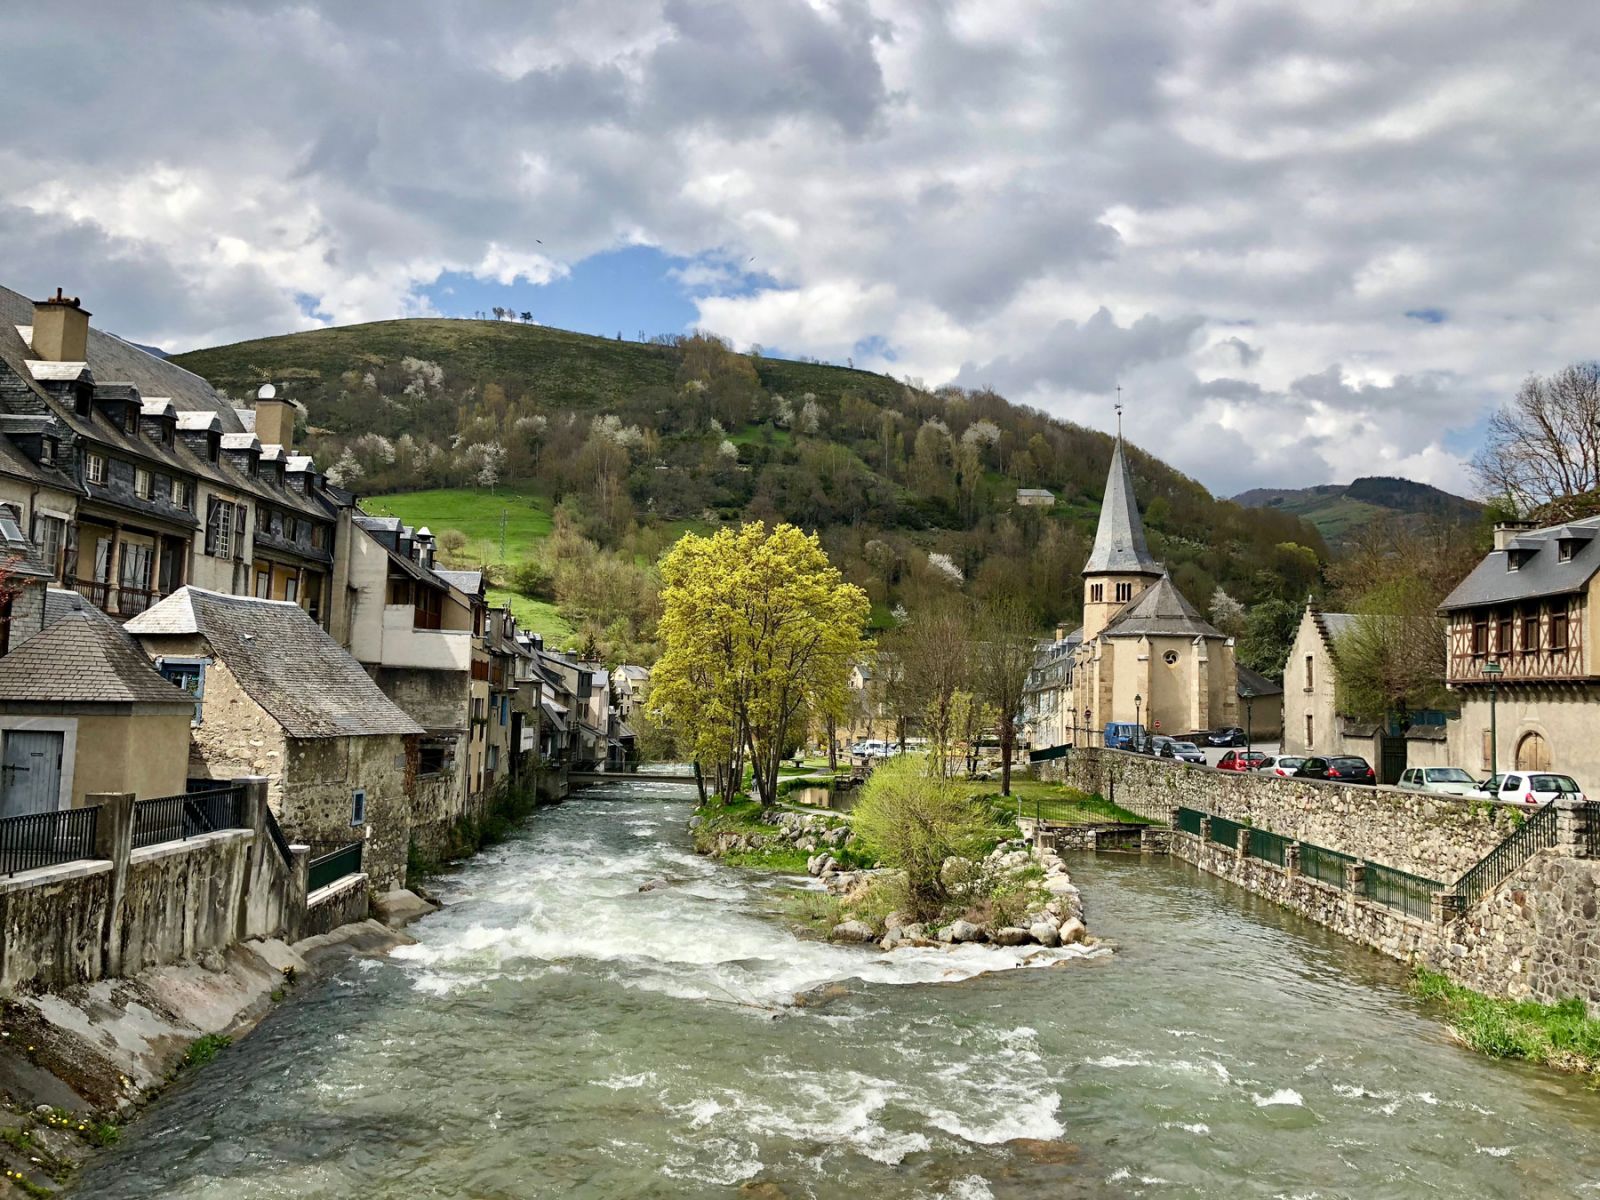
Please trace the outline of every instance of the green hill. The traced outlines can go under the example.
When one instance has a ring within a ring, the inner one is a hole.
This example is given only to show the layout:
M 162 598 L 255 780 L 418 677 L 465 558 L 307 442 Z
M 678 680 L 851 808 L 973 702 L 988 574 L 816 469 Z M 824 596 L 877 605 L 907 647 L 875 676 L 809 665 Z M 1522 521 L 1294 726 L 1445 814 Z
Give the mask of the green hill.
M 1297 489 L 1254 489 L 1235 496 L 1233 502 L 1252 508 L 1269 508 L 1301 517 L 1316 526 L 1329 544 L 1337 546 L 1374 521 L 1396 515 L 1412 521 L 1433 518 L 1464 524 L 1474 524 L 1482 517 L 1483 505 L 1429 485 L 1394 477 L 1360 477 L 1347 485 L 1330 484 Z
M 1107 436 L 1011 403 L 990 391 L 928 390 L 865 371 L 737 353 L 710 335 L 628 343 L 511 322 L 422 319 L 318 330 L 192 352 L 174 360 L 241 400 L 269 380 L 306 409 L 299 438 L 336 480 L 364 495 L 367 506 L 440 531 L 459 528 L 478 561 L 500 561 L 500 514 L 507 512 L 506 565 L 536 555 L 555 517 L 570 534 L 560 551 L 611 556 L 583 561 L 599 595 L 579 604 L 584 572 L 568 571 L 562 612 L 592 633 L 614 617 L 604 612 L 604 592 L 644 586 L 625 572 L 648 562 L 682 530 L 750 519 L 786 519 L 818 531 L 835 562 L 869 592 L 878 620 L 952 586 L 950 571 L 928 561 L 930 553 L 948 556 L 969 591 L 1011 589 L 1032 603 L 1042 624 L 1077 619 L 1082 591 L 1078 575 L 1091 540 L 1112 448 Z M 1291 512 L 1219 501 L 1193 480 L 1135 448 L 1130 452 L 1153 549 L 1194 602 L 1205 609 L 1219 586 L 1247 605 L 1275 597 L 1297 602 L 1318 586 L 1325 545 L 1316 529 Z M 1017 488 L 1049 488 L 1057 497 L 1052 508 L 1019 507 Z M 634 637 L 647 623 L 635 607 L 628 619 Z

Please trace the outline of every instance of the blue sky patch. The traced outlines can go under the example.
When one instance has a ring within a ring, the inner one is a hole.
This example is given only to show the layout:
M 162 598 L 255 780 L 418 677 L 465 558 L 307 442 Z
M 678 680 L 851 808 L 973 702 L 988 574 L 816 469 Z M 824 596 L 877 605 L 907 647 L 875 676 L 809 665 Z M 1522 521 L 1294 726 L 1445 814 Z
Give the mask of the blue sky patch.
M 1404 311 L 1405 317 L 1429 324 L 1442 324 L 1448 319 L 1448 313 L 1444 309 L 1436 307 L 1427 307 Z

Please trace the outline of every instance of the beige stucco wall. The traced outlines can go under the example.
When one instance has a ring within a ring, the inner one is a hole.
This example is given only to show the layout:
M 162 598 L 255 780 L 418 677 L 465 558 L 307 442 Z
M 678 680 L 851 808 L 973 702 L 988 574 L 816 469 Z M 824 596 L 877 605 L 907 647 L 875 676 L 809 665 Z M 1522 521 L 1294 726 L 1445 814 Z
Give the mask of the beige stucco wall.
M 1140 722 L 1169 736 L 1236 723 L 1237 706 L 1237 675 L 1232 644 L 1224 640 L 1171 637 L 1101 638 L 1081 649 L 1074 677 L 1072 708 L 1080 721 L 1083 709 L 1093 709 L 1092 726 L 1102 730 L 1107 722 Z M 1171 664 L 1165 660 L 1169 653 L 1175 657 Z
M 104 792 L 130 792 L 140 799 L 183 794 L 188 776 L 191 710 L 187 707 L 174 712 L 139 715 L 79 715 L 73 787 L 73 806 L 82 806 L 86 794 Z
M 1573 776 L 1586 791 L 1600 787 L 1600 689 L 1500 688 L 1496 705 L 1498 770 L 1505 772 L 1515 768 L 1517 748 L 1528 733 L 1541 734 L 1550 749 L 1550 769 Z M 1489 764 L 1485 746 L 1490 724 L 1489 695 L 1481 689 L 1459 691 L 1462 718 L 1449 724 L 1452 760 L 1470 771 L 1488 773 Z
M 386 551 L 365 530 L 351 522 L 346 583 L 346 596 L 349 607 L 349 651 L 363 664 L 376 664 L 382 661 L 383 615 L 387 597 L 388 556 Z
M 223 488 L 201 476 L 197 478 L 195 515 L 201 526 L 193 533 L 188 568 L 188 581 L 198 587 L 229 594 L 252 595 L 250 565 L 253 556 L 252 541 L 256 515 L 254 498 L 249 495 Z M 227 559 L 205 554 L 206 536 L 205 525 L 210 500 L 213 496 L 232 504 L 245 504 L 248 513 L 241 547 L 239 535 L 233 535 Z
M 1341 753 L 1371 754 L 1371 747 L 1346 747 L 1340 732 L 1337 710 L 1337 680 L 1331 657 L 1309 610 L 1303 616 L 1287 661 L 1283 682 L 1284 728 L 1281 741 L 1284 753 L 1297 755 Z M 1313 735 L 1308 741 L 1306 734 L 1306 716 L 1311 715 Z M 1307 683 L 1306 660 L 1309 656 L 1312 662 L 1310 687 Z

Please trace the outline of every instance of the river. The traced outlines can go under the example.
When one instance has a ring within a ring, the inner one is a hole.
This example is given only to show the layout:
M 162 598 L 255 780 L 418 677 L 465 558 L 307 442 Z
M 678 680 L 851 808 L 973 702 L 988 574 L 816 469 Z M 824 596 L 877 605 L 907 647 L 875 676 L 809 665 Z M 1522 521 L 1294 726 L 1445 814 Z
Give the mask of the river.
M 1092 932 L 1117 944 L 1114 954 L 974 976 L 998 951 L 879 953 L 797 940 L 773 910 L 772 879 L 695 857 L 684 828 L 690 802 L 669 785 L 632 784 L 543 810 L 516 836 L 438 882 L 448 907 L 411 927 L 418 943 L 303 986 L 248 1037 L 166 1093 L 83 1173 L 74 1194 L 99 1200 L 204 1200 L 731 1196 L 956 1200 L 1023 1197 L 1600 1197 L 1600 1096 L 1579 1081 L 1467 1053 L 1404 990 L 1402 969 L 1179 863 L 1109 855 L 1072 861 Z M 786 1005 L 796 991 L 840 979 L 842 994 L 814 1008 Z M 641 894 L 639 884 L 659 876 L 673 885 Z

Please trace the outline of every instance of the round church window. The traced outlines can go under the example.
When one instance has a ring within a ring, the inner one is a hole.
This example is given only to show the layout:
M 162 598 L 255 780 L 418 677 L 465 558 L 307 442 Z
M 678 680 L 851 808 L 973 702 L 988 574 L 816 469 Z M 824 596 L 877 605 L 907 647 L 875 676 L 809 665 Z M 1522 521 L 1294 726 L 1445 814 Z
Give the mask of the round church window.
M 1167 650 L 1163 656 L 1165 663 L 1170 666 L 1175 665 L 1179 657 L 1178 652 L 1174 650 Z

